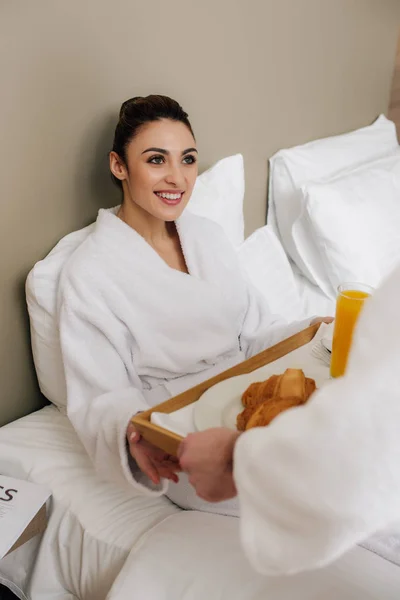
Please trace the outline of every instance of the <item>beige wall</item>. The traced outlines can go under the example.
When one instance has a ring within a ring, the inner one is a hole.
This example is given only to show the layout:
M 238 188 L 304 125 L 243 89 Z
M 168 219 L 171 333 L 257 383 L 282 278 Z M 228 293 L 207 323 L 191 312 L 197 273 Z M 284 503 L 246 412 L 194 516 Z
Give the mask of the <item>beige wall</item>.
M 2 213 L 0 223 L 0 423 L 38 407 L 39 402 L 30 356 L 22 285 L 29 269 L 64 234 L 93 219 L 99 207 L 114 204 L 118 196 L 108 180 L 106 154 L 110 146 L 112 126 L 121 101 L 135 94 L 164 93 L 177 98 L 189 112 L 198 140 L 203 168 L 224 156 L 238 152 L 244 153 L 247 184 L 245 206 L 247 233 L 264 223 L 266 206 L 267 158 L 281 147 L 365 125 L 387 108 L 400 14 L 399 0 L 149 0 L 17 0 L 0 2 L 0 154 L 0 193 Z

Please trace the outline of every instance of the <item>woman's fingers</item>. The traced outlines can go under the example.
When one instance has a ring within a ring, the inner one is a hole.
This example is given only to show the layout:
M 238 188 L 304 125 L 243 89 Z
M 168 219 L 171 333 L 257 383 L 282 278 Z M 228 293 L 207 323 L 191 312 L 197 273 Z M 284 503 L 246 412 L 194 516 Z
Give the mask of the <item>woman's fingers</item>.
M 165 461 L 164 460 L 162 464 L 168 467 L 172 471 L 177 473 L 182 472 L 182 469 L 179 463 L 172 462 L 169 460 Z
M 162 461 L 164 462 L 155 465 L 159 472 L 161 477 L 165 477 L 175 482 L 179 480 L 177 475 L 181 470 L 179 466 L 175 464 L 168 461 Z
M 141 471 L 146 475 L 156 484 L 160 484 L 160 478 L 165 478 L 177 482 L 178 478 L 175 472 L 180 470 L 178 465 L 175 464 L 168 461 L 159 461 L 155 460 L 144 451 L 140 444 L 138 445 L 133 444 L 131 453 Z
M 144 452 L 154 460 L 160 462 L 167 459 L 170 456 L 166 452 L 143 439 L 140 440 L 140 445 Z
M 177 482 L 178 480 L 176 473 L 181 470 L 179 466 L 175 463 L 167 459 L 165 460 L 159 461 L 150 455 L 148 457 L 152 464 L 154 468 L 157 472 L 160 478 L 165 478 Z
M 158 468 L 158 472 L 161 478 L 167 479 L 172 481 L 176 484 L 179 480 L 178 476 L 174 472 L 167 468 L 161 466 L 159 467 Z
M 136 429 L 132 422 L 131 421 L 128 425 L 127 429 L 126 434 L 129 444 L 133 443 L 137 443 L 140 441 L 141 437 L 139 433 Z
M 181 470 L 178 459 L 169 455 L 162 450 L 151 444 L 142 438 L 132 423 L 129 423 L 126 432 L 129 445 L 129 450 L 131 455 L 135 460 L 139 469 L 156 484 L 160 484 L 160 478 L 165 478 L 173 481 L 178 482 L 177 472 Z
M 151 479 L 154 484 L 160 484 L 160 476 L 157 469 L 154 465 L 150 457 L 146 455 L 138 445 L 134 445 L 133 450 L 131 446 L 131 453 L 137 464 L 140 470 Z

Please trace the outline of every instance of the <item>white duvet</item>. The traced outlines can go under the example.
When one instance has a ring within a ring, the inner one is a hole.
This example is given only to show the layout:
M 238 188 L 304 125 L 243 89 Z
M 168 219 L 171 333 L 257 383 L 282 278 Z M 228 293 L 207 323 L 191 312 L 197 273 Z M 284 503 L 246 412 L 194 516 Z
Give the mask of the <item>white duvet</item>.
M 134 491 L 130 494 L 99 479 L 92 466 L 67 417 L 63 415 L 54 406 L 49 406 L 0 429 L 0 472 L 47 485 L 52 491 L 49 523 L 41 543 L 36 563 L 32 571 L 32 559 L 36 554 L 38 539 L 22 547 L 0 562 L 0 575 L 17 585 L 31 600 L 51 600 L 77 597 L 81 600 L 100 600 L 104 598 L 123 565 L 130 551 L 143 535 L 165 519 L 180 511 L 165 498 L 148 498 Z
M 256 574 L 247 563 L 239 542 L 238 519 L 216 515 L 180 510 L 165 498 L 151 498 L 124 492 L 101 480 L 96 476 L 69 420 L 51 405 L 0 429 L 0 472 L 49 485 L 53 492 L 48 526 L 37 553 L 39 539 L 35 539 L 0 561 L 0 575 L 20 587 L 19 596 L 31 600 L 104 600 L 124 600 L 140 598 L 144 600 L 240 600 L 398 600 L 400 587 L 400 568 L 364 549 L 357 547 L 330 567 L 315 572 L 288 578 L 267 578 Z M 32 569 L 33 558 L 37 554 L 36 563 Z
M 183 512 L 166 520 L 146 535 L 131 553 L 106 600 L 135 600 L 139 598 L 146 600 L 398 600 L 400 588 L 400 568 L 361 548 L 356 548 L 327 568 L 290 577 L 266 577 L 257 574 L 247 563 L 238 540 L 238 519 L 196 512 Z

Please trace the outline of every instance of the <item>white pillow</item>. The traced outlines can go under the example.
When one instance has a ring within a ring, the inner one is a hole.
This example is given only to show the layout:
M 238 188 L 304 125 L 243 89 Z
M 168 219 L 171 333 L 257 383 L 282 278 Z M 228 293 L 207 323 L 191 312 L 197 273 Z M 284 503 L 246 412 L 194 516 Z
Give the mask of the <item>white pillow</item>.
M 302 212 L 294 224 L 292 230 L 293 239 L 296 243 L 296 247 L 301 251 L 301 256 L 303 263 L 309 271 L 313 274 L 318 286 L 327 296 L 332 297 L 332 284 L 327 271 L 327 267 L 319 248 L 315 241 L 315 237 L 310 225 L 310 220 L 306 208 L 306 189 L 315 182 L 309 182 L 303 186 L 299 192 L 301 197 L 302 207 Z M 344 172 L 338 176 L 317 182 L 323 184 L 328 184 L 344 177 L 354 174 L 356 178 L 361 177 L 364 170 L 373 169 L 379 169 L 381 164 L 385 166 L 387 159 L 391 165 L 391 161 L 400 158 L 400 150 L 398 146 L 396 151 L 389 155 L 379 159 L 364 164 L 349 171 Z
M 375 159 L 391 153 L 398 148 L 395 125 L 381 114 L 378 119 L 371 125 L 346 134 L 314 141 L 304 145 L 280 151 L 270 159 L 270 186 L 268 219 L 277 229 L 284 248 L 302 272 L 313 283 L 326 291 L 329 285 L 323 270 L 323 266 L 309 238 L 298 233 L 294 226 L 302 211 L 303 199 L 300 189 L 306 182 L 326 180 Z M 314 254 L 313 269 L 304 260 L 304 254 Z
M 297 266 L 292 263 L 294 278 L 295 278 L 296 286 L 300 299 L 302 307 L 303 318 L 310 317 L 314 315 L 327 316 L 335 317 L 336 305 L 336 297 L 334 298 L 327 296 L 321 289 L 310 282 L 308 278 L 301 274 Z
M 26 296 L 28 311 L 30 319 L 31 343 L 34 362 L 40 389 L 44 396 L 60 408 L 66 407 L 66 389 L 56 316 L 57 293 L 60 274 L 65 263 L 76 249 L 94 229 L 94 223 L 83 229 L 72 233 L 63 238 L 47 256 L 46 258 L 36 264 L 29 274 L 26 283 Z
M 400 262 L 400 152 L 390 157 L 373 163 L 349 174 L 326 183 L 309 184 L 303 188 L 305 199 L 305 215 L 308 220 L 309 228 L 324 265 L 331 287 L 332 298 L 339 283 L 356 281 L 375 286 Z
M 40 388 L 45 397 L 63 410 L 66 405 L 66 386 L 64 376 L 56 315 L 56 310 L 58 283 L 63 266 L 75 250 L 93 230 L 94 223 L 83 229 L 72 233 L 63 238 L 48 255 L 45 259 L 37 263 L 29 273 L 26 284 L 26 294 L 31 330 L 31 341 L 33 357 Z M 234 155 L 218 162 L 211 168 L 198 177 L 190 204 L 191 212 L 210 218 L 221 225 L 232 242 L 237 245 L 243 241 L 243 210 L 244 180 L 243 159 L 241 155 Z
M 255 231 L 250 237 L 248 237 L 238 250 L 239 259 L 244 270 L 255 287 L 261 292 L 273 313 L 281 315 L 289 321 L 299 320 L 307 316 L 303 314 L 302 307 L 291 266 L 281 244 L 275 234 L 269 226 L 265 226 Z
M 244 228 L 243 205 L 245 187 L 243 158 L 241 154 L 237 154 L 219 161 L 213 166 L 198 177 L 190 200 L 187 208 L 191 212 L 200 216 L 206 217 L 218 223 L 223 229 L 234 246 L 239 246 L 244 240 Z

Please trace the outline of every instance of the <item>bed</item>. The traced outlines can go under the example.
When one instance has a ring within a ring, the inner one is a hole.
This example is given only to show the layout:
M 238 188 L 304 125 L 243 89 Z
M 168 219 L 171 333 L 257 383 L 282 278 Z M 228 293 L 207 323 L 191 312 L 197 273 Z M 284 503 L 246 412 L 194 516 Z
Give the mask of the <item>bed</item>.
M 66 241 L 61 251 L 66 252 L 87 234 L 82 227 L 93 220 L 98 205 L 111 190 L 102 173 L 79 173 L 76 165 L 74 141 L 84 137 L 84 122 L 75 122 L 75 113 L 62 138 L 66 144 L 65 168 L 49 196 L 42 195 L 43 185 L 32 177 L 33 200 L 25 215 L 34 225 L 9 259 L 15 260 L 6 275 L 5 311 L 0 316 L 4 338 L 2 342 L 3 395 L 0 404 L 0 435 L 0 473 L 48 485 L 52 494 L 48 506 L 49 523 L 45 532 L 0 561 L 0 582 L 10 587 L 21 600 L 120 600 L 132 597 L 153 600 L 198 600 L 205 598 L 260 600 L 338 600 L 398 600 L 400 587 L 400 567 L 359 546 L 327 568 L 289 578 L 263 578 L 249 567 L 240 547 L 237 519 L 180 509 L 165 498 L 149 499 L 117 489 L 96 475 L 66 415 L 64 403 L 48 404 L 60 390 L 56 364 L 58 340 L 46 337 L 51 326 L 55 287 L 49 295 L 48 271 L 39 271 L 34 295 L 38 318 L 33 325 L 31 305 L 31 340 L 25 308 L 21 309 L 22 285 L 30 268 L 65 234 L 76 229 L 79 233 Z M 208 149 L 207 164 L 232 152 L 202 175 L 192 209 L 221 223 L 237 249 L 244 270 L 272 308 L 290 321 L 316 315 L 334 315 L 333 278 L 322 281 L 304 267 L 304 259 L 290 233 L 300 215 L 292 212 L 292 223 L 287 218 L 287 189 L 278 170 L 302 155 L 307 139 L 318 142 L 306 160 L 314 167 L 326 140 L 334 141 L 326 135 L 379 124 L 370 137 L 369 147 L 379 147 L 379 154 L 360 157 L 365 148 L 365 133 L 347 146 L 349 151 L 344 164 L 335 165 L 331 154 L 324 160 L 325 170 L 302 172 L 295 191 L 315 180 L 324 185 L 339 173 L 384 156 L 391 157 L 399 151 L 393 123 L 400 124 L 398 92 L 400 73 L 397 69 L 388 114 L 393 122 L 378 114 L 386 109 L 386 94 L 366 93 L 361 80 L 353 85 L 365 105 L 353 104 L 346 110 L 319 114 L 319 121 L 309 109 L 309 89 L 322 90 L 317 102 L 338 108 L 343 102 L 340 72 L 328 92 L 321 89 L 321 72 L 309 73 L 304 84 L 304 107 L 283 116 L 260 109 L 258 124 L 247 141 L 247 131 L 239 129 L 233 143 L 229 133 L 218 132 L 218 151 Z M 107 102 L 115 108 L 115 94 L 126 94 L 126 87 L 110 93 L 114 80 L 101 90 L 97 106 L 96 152 L 103 157 L 109 138 Z M 266 171 L 259 161 L 261 147 L 264 167 L 271 156 L 268 219 L 264 226 Z M 19 232 L 20 215 L 10 206 L 10 232 L 12 243 Z M 280 137 L 252 144 L 259 127 L 266 135 L 278 129 Z M 80 189 L 69 207 L 72 191 L 67 182 L 79 180 Z M 202 113 L 203 99 L 192 99 L 192 113 Z M 288 99 L 298 94 L 295 72 Z M 379 45 L 390 39 L 382 27 Z M 385 25 L 393 20 L 388 3 Z M 332 48 L 332 64 L 336 64 L 338 48 Z M 247 195 L 245 200 L 244 169 L 252 175 L 246 178 Z M 90 93 L 85 101 L 90 109 L 94 98 Z M 61 166 L 58 155 L 52 164 L 55 170 Z M 236 152 L 244 145 L 246 149 L 244 158 Z M 258 184 L 250 179 L 258 169 Z M 373 12 L 370 24 L 375 26 L 377 15 Z M 24 182 L 11 174 L 16 186 Z M 52 127 L 59 126 L 58 111 Z M 387 56 L 393 51 L 388 41 Z M 295 123 L 304 124 L 295 132 Z
M 0 437 L 0 472 L 45 484 L 52 489 L 49 525 L 41 540 L 34 539 L 10 555 L 1 569 L 3 579 L 22 599 L 59 600 L 127 600 L 134 589 L 134 597 L 162 600 L 200 600 L 206 597 L 236 600 L 293 600 L 316 600 L 322 597 L 326 600 L 383 600 L 397 600 L 400 587 L 400 567 L 361 547 L 357 547 L 325 569 L 288 578 L 267 578 L 257 575 L 248 564 L 240 548 L 237 519 L 192 511 L 182 511 L 164 498 L 150 499 L 127 494 L 100 480 L 95 474 L 66 416 L 53 406 L 48 406 L 3 428 Z
M 358 546 L 332 566 L 320 571 L 291 578 L 266 578 L 255 575 L 240 549 L 237 519 L 222 516 L 181 510 L 164 497 L 151 499 L 117 489 L 97 476 L 65 413 L 65 406 L 51 404 L 0 429 L 0 473 L 47 485 L 53 492 L 49 506 L 49 524 L 41 540 L 36 538 L 0 562 L 0 581 L 9 586 L 22 599 L 78 598 L 82 600 L 123 599 L 133 587 L 140 596 L 168 600 L 189 598 L 195 600 L 214 593 L 215 597 L 256 599 L 270 596 L 275 600 L 289 600 L 296 589 L 298 598 L 368 598 L 378 600 L 384 588 L 386 600 L 397 597 L 400 586 L 400 570 L 397 565 Z M 288 321 L 316 314 L 333 314 L 334 301 L 302 275 L 288 256 L 279 238 L 278 229 L 266 224 L 236 246 L 242 266 L 274 310 L 285 315 Z M 27 296 L 31 318 L 32 345 L 39 381 L 47 398 L 63 396 L 62 383 L 57 377 L 57 340 L 51 324 L 61 255 L 65 258 L 90 232 L 90 227 L 64 237 L 44 261 L 37 264 L 28 277 Z M 214 184 L 221 177 L 220 164 L 215 166 L 211 179 Z M 238 179 L 238 156 L 231 159 Z M 207 173 L 202 182 L 207 185 Z
M 254 573 L 244 556 L 239 541 L 237 519 L 192 511 L 183 511 L 164 497 L 152 499 L 118 489 L 98 477 L 92 466 L 65 413 L 65 391 L 60 366 L 55 308 L 58 277 L 64 261 L 92 230 L 90 225 L 63 238 L 46 258 L 35 265 L 27 280 L 27 298 L 31 324 L 31 341 L 36 370 L 42 392 L 54 403 L 0 428 L 0 473 L 47 485 L 53 493 L 48 507 L 49 524 L 41 539 L 35 538 L 0 562 L 0 582 L 8 586 L 23 600 L 77 598 L 81 600 L 126 599 L 133 588 L 140 597 L 170 600 L 208 597 L 284 600 L 309 598 L 381 600 L 383 589 L 385 600 L 397 599 L 400 586 L 400 569 L 398 565 L 362 547 L 356 547 L 332 565 L 316 572 L 285 578 L 265 578 Z M 295 262 L 296 255 L 287 248 L 274 213 L 270 213 L 270 222 L 242 240 L 244 173 L 242 156 L 234 155 L 219 162 L 199 177 L 199 187 L 209 197 L 225 198 L 217 190 L 226 189 L 225 179 L 235 183 L 240 209 L 231 215 L 227 233 L 236 247 L 242 267 L 261 292 L 274 312 L 279 312 L 289 321 L 319 314 L 334 314 L 334 296 L 311 281 Z M 383 136 L 389 146 L 383 148 L 384 160 L 400 161 L 398 146 L 393 123 L 382 115 L 368 129 L 371 148 L 376 148 L 377 136 Z M 358 135 L 365 149 L 365 129 L 347 134 L 359 160 Z M 275 189 L 269 193 L 274 208 L 279 204 L 282 194 Z M 321 154 L 321 140 L 316 140 L 311 150 L 310 163 L 314 164 L 313 153 Z M 207 213 L 208 209 L 197 195 L 194 211 Z M 225 226 L 225 219 L 215 209 L 212 218 Z M 337 142 L 343 153 L 343 138 L 329 140 L 329 148 Z M 382 158 L 367 157 L 367 170 Z M 284 155 L 294 161 L 299 150 L 295 148 Z M 272 159 L 271 178 L 273 182 L 276 173 Z M 344 170 L 350 169 L 348 158 Z M 229 190 L 229 200 L 235 197 Z
M 65 413 L 65 405 L 58 400 L 64 395 L 57 356 L 57 335 L 54 317 L 57 282 L 63 262 L 91 231 L 90 226 L 64 237 L 46 259 L 35 265 L 27 280 L 27 297 L 31 323 L 32 346 L 36 369 L 43 393 L 58 406 L 51 404 L 0 429 L 0 472 L 46 485 L 51 489 L 48 527 L 41 540 L 36 538 L 0 562 L 0 579 L 22 599 L 78 598 L 84 600 L 123 599 L 133 587 L 141 596 L 169 600 L 188 597 L 195 600 L 213 592 L 218 597 L 256 599 L 270 596 L 275 600 L 291 598 L 295 590 L 298 598 L 362 598 L 379 599 L 384 588 L 385 600 L 397 598 L 400 587 L 400 570 L 397 565 L 361 547 L 356 547 L 339 561 L 323 570 L 290 578 L 270 579 L 256 575 L 247 563 L 239 543 L 237 520 L 228 517 L 181 510 L 165 498 L 150 499 L 117 489 L 96 475 Z M 268 224 L 258 229 L 244 241 L 232 238 L 244 269 L 274 311 L 283 314 L 289 321 L 314 315 L 334 313 L 334 297 L 309 280 L 285 249 L 279 227 Z M 244 177 L 243 162 L 239 155 L 224 159 L 200 176 L 201 186 L 212 196 L 215 184 L 224 189 L 224 177 L 237 178 L 237 188 L 244 189 L 239 180 Z M 374 125 L 379 135 L 382 123 L 388 137 L 394 142 L 394 124 L 381 116 Z M 242 210 L 237 212 L 237 224 L 230 223 L 231 231 L 241 231 Z M 270 192 L 276 205 L 281 195 Z M 376 143 L 375 130 L 372 134 L 371 147 Z M 313 150 L 320 154 L 319 141 Z M 272 164 L 271 177 L 276 173 Z M 164 556 L 169 559 L 163 567 Z M 201 201 L 196 210 L 201 212 Z M 396 140 L 395 159 L 398 151 Z
M 24 546 L 7 557 L 1 568 L 4 579 L 12 578 L 12 582 L 23 590 L 29 598 L 51 599 L 56 598 L 81 598 L 94 600 L 104 598 L 131 550 L 146 533 L 167 518 L 180 511 L 164 498 L 150 499 L 128 494 L 99 479 L 95 474 L 81 445 L 66 416 L 53 406 L 47 406 L 3 428 L 0 438 L 0 469 L 2 473 L 44 484 L 52 490 L 49 524 L 41 542 L 40 550 L 35 563 L 32 555 L 37 552 L 37 540 L 28 548 Z M 16 573 L 15 563 L 20 564 L 20 572 Z

